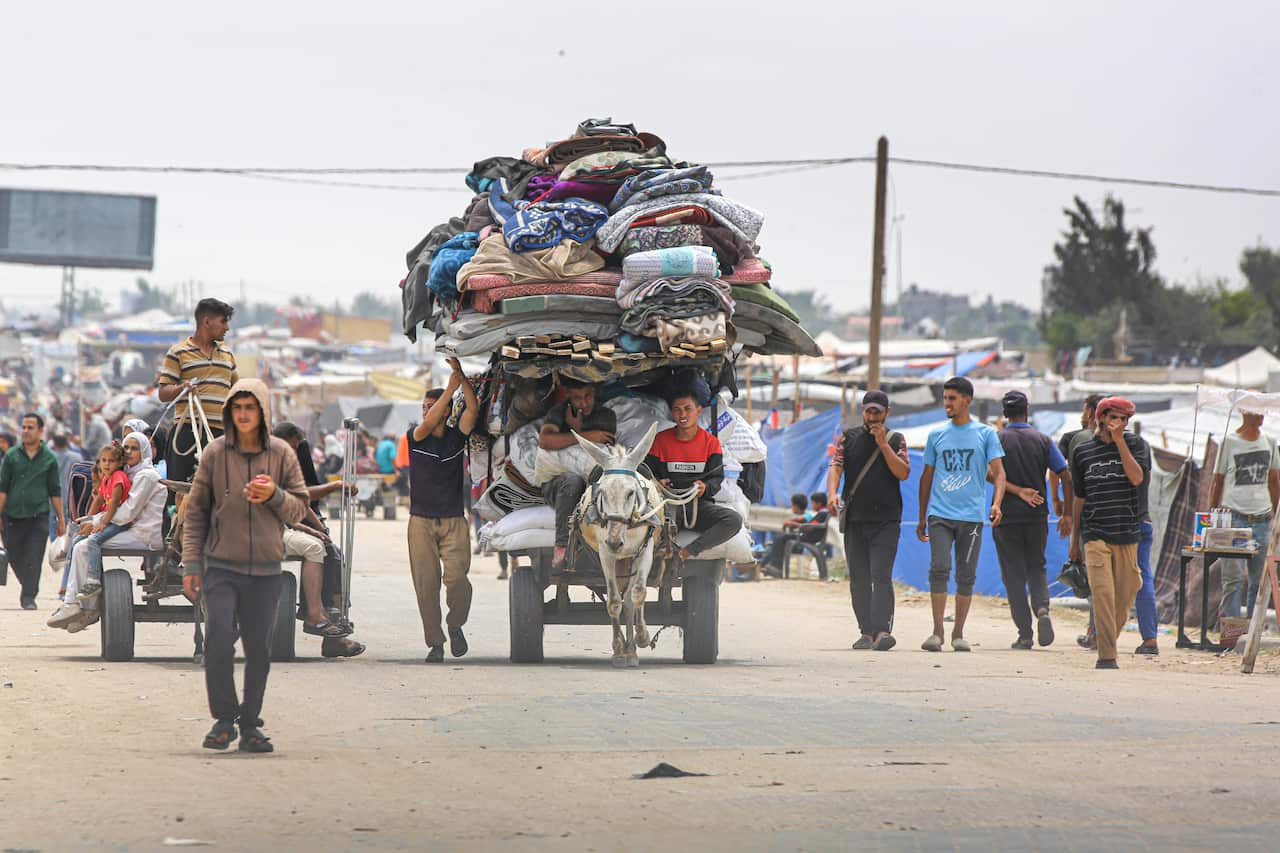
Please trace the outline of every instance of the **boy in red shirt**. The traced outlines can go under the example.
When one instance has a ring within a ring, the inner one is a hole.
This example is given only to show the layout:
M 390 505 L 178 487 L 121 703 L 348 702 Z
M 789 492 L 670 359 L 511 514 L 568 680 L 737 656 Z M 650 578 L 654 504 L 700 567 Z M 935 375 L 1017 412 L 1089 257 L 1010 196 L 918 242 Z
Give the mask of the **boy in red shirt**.
M 670 490 L 683 490 L 695 486 L 699 489 L 696 521 L 689 523 L 692 507 L 674 509 L 678 529 L 692 529 L 701 535 L 679 551 L 681 560 L 696 558 L 702 552 L 731 539 L 742 526 L 742 520 L 732 508 L 714 503 L 712 499 L 723 483 L 723 452 L 718 438 L 698 425 L 702 407 L 691 393 L 682 393 L 671 399 L 671 415 L 676 425 L 657 434 L 645 461 L 654 477 Z

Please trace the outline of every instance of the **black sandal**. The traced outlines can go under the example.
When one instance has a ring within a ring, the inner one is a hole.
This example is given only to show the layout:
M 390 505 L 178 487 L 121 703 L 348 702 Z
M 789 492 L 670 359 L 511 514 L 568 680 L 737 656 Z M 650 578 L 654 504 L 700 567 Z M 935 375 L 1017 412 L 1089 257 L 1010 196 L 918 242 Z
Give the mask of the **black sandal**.
M 308 622 L 304 622 L 303 632 L 310 635 L 319 636 L 323 638 L 339 638 L 348 636 L 352 631 L 347 627 L 329 620 L 315 623 Z
M 203 747 L 207 749 L 226 750 L 229 746 L 231 740 L 235 738 L 237 733 L 235 725 L 229 721 L 218 720 L 203 740 Z
M 257 728 L 242 728 L 238 749 L 243 752 L 260 753 L 270 753 L 275 750 L 269 739 Z

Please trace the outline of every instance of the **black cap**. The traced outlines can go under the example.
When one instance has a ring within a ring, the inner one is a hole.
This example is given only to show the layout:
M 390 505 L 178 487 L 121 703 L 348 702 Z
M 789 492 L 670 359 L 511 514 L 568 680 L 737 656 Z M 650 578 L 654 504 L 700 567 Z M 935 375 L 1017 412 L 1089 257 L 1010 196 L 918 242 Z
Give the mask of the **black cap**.
M 862 398 L 861 405 L 864 409 L 870 406 L 876 406 L 886 411 L 889 409 L 890 403 L 888 396 L 884 392 L 877 390 L 873 390 L 865 393 Z
M 1005 393 L 1002 398 L 1002 405 L 1005 409 L 1014 410 L 1024 410 L 1028 408 L 1028 397 L 1024 392 L 1016 390 L 1012 390 Z

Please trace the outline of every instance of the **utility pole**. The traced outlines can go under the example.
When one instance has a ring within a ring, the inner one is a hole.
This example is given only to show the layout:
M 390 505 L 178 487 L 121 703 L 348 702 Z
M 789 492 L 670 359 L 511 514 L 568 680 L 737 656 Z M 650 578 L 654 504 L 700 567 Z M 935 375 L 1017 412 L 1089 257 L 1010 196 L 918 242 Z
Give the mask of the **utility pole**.
M 60 308 L 60 328 L 65 329 L 70 327 L 74 321 L 75 303 L 75 267 L 65 266 L 62 272 Z
M 869 326 L 869 348 L 867 390 L 877 390 L 880 386 L 880 349 L 883 308 L 882 299 L 884 268 L 884 255 L 888 142 L 883 136 L 877 141 L 872 280 Z

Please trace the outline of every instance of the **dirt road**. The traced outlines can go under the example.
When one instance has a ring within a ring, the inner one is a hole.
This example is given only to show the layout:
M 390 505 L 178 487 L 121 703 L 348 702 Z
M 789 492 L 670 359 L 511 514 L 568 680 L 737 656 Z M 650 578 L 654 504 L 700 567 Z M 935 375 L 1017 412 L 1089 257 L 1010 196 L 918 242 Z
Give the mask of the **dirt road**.
M 923 597 L 900 601 L 897 651 L 855 653 L 846 587 L 809 581 L 727 584 L 722 591 L 721 663 L 709 668 L 682 665 L 678 631 L 669 630 L 636 671 L 611 668 L 607 628 L 548 628 L 545 665 L 519 667 L 507 663 L 506 585 L 496 580 L 496 561 L 476 559 L 469 656 L 427 666 L 405 557 L 404 522 L 367 521 L 358 528 L 355 619 L 369 652 L 354 660 L 322 661 L 316 639 L 298 637 L 303 660 L 273 668 L 264 716 L 279 752 L 261 758 L 199 749 L 208 722 L 201 672 L 190 663 L 189 626 L 140 625 L 137 662 L 111 665 L 99 660 L 97 631 L 71 635 L 44 628 L 46 614 L 18 611 L 13 585 L 0 593 L 0 848 L 7 850 L 164 850 L 164 839 L 209 841 L 221 850 L 504 849 L 1037 849 L 1273 849 L 1280 830 L 1280 660 L 1265 657 L 1252 677 L 1238 674 L 1236 660 L 1174 650 L 1168 637 L 1158 660 L 1133 658 L 1136 634 L 1122 639 L 1121 671 L 1101 673 L 1074 643 L 1079 621 L 1060 615 L 1057 644 L 1046 650 L 1014 652 L 1006 609 L 991 601 L 978 607 L 968 635 L 978 644 L 973 654 L 921 652 L 929 621 Z M 708 776 L 640 781 L 631 777 L 661 761 Z

